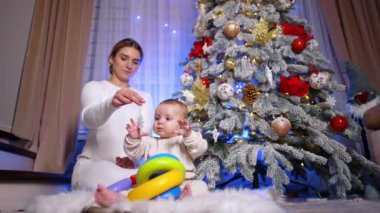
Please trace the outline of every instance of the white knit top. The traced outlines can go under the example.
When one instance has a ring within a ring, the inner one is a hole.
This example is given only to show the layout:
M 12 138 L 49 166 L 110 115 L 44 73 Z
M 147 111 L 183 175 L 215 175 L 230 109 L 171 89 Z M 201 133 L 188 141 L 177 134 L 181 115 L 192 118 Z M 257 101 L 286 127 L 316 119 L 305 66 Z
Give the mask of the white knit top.
M 126 125 L 132 117 L 136 122 L 141 115 L 143 122 L 142 130 L 150 134 L 152 132 L 153 120 L 153 114 L 152 99 L 149 93 L 133 89 L 144 98 L 145 102 L 141 107 L 134 103 L 121 106 L 117 108 L 112 106 L 112 99 L 115 93 L 121 88 L 105 80 L 103 81 L 93 81 L 86 83 L 82 90 L 81 101 L 81 118 L 85 125 L 89 130 L 85 145 L 82 152 L 79 157 L 83 157 L 98 160 L 105 160 L 115 162 L 116 157 L 122 157 L 126 155 L 123 149 L 123 143 L 125 135 L 127 134 Z

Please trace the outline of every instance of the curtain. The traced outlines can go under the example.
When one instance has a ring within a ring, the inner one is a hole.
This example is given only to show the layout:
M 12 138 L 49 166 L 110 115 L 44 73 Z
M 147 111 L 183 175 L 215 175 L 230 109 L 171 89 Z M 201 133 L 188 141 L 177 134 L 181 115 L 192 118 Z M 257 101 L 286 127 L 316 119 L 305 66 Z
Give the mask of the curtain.
M 82 72 L 85 62 L 93 8 L 93 0 L 60 0 L 56 1 L 44 0 L 36 0 L 32 24 L 22 76 L 12 132 L 16 136 L 31 141 L 30 150 L 37 153 L 34 166 L 34 171 L 61 173 L 65 170 L 68 161 L 75 147 L 78 118 Z
M 164 99 L 172 97 L 172 94 L 180 89 L 179 77 L 183 72 L 180 63 L 184 61 L 192 46 L 195 39 L 193 35 L 192 29 L 198 14 L 195 6 L 196 0 L 142 0 L 136 1 L 114 0 L 97 0 L 96 5 L 95 13 L 92 26 L 92 31 L 83 83 L 93 80 L 103 80 L 109 78 L 108 65 L 108 57 L 112 47 L 116 42 L 129 36 L 139 42 L 144 51 L 144 58 L 140 67 L 132 78 L 130 82 L 133 88 L 140 89 L 148 92 L 152 95 L 154 106 Z
M 336 50 L 338 58 L 342 61 L 349 61 L 355 63 L 365 74 L 374 88 L 380 93 L 380 40 L 380 1 L 376 0 L 320 0 L 322 11 L 326 19 L 328 28 L 333 42 L 332 45 Z M 378 143 L 377 138 L 379 134 L 366 130 L 366 134 L 368 142 L 368 147 L 370 151 L 372 159 L 375 160 L 379 158 L 380 154 L 376 152 L 376 147 L 374 144 Z
M 293 10 L 289 11 L 294 15 L 306 19 L 308 24 L 312 27 L 312 33 L 314 37 L 319 43 L 319 49 L 323 55 L 329 59 L 331 64 L 330 65 L 335 72 L 334 78 L 341 84 L 347 85 L 347 81 L 341 65 L 341 61 L 338 57 L 336 52 L 332 45 L 333 45 L 327 24 L 320 5 L 319 0 L 311 0 L 305 1 L 297 0 Z M 337 100 L 336 107 L 341 111 L 345 111 L 345 105 L 347 98 L 345 91 L 336 91 L 333 95 Z
M 380 1 L 376 0 L 320 0 L 322 11 L 326 19 L 328 28 L 330 32 L 333 43 L 332 44 L 338 55 L 339 59 L 343 61 L 348 60 L 359 66 L 369 78 L 373 86 L 380 92 L 380 39 Z

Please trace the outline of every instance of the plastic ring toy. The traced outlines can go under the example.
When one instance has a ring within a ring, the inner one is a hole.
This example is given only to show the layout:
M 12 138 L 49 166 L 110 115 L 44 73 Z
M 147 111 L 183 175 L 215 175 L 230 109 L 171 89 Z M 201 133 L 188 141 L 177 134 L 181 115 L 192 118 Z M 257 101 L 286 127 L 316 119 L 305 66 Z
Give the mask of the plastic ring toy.
M 185 174 L 185 168 L 181 162 L 171 157 L 159 157 L 161 158 L 156 158 L 149 160 L 141 166 L 142 167 L 138 170 L 136 180 L 137 178 L 137 185 L 140 185 L 148 181 L 151 176 L 156 173 L 162 171 L 166 171 L 177 170 L 184 174 Z
M 107 187 L 107 189 L 109 189 L 117 192 L 121 192 L 121 191 L 130 189 L 132 187 L 132 183 L 131 178 L 127 178 L 123 179 Z
M 174 199 L 178 199 L 180 197 L 181 191 L 180 187 L 178 186 L 176 187 L 175 187 L 165 192 L 161 193 L 158 197 L 163 199 L 167 199 L 171 198 Z
M 143 183 L 131 191 L 129 193 L 127 197 L 131 201 L 144 200 L 148 200 L 153 198 L 160 194 L 169 190 L 173 188 L 174 187 L 178 186 L 184 181 L 185 177 L 185 172 L 183 171 L 175 170 L 171 170 L 155 178 Z
M 174 159 L 179 160 L 176 156 L 168 153 L 159 153 L 161 154 L 157 154 L 152 156 L 147 159 L 147 161 L 162 157 L 169 157 Z

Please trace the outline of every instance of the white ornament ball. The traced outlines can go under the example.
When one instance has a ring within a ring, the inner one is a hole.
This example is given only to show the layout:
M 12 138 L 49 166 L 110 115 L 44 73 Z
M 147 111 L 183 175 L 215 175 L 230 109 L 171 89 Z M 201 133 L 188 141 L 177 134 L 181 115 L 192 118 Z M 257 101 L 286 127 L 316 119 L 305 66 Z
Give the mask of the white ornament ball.
M 233 88 L 230 84 L 226 83 L 223 83 L 219 85 L 217 89 L 217 96 L 222 100 L 228 100 L 233 96 L 234 92 Z
M 314 73 L 310 75 L 310 79 L 309 82 L 311 87 L 315 89 L 320 89 L 324 87 L 327 83 L 330 77 L 330 74 L 325 72 L 321 72 L 319 73 Z
M 180 82 L 184 87 L 188 87 L 193 85 L 194 81 L 194 80 L 193 76 L 187 73 L 183 73 L 180 77 Z

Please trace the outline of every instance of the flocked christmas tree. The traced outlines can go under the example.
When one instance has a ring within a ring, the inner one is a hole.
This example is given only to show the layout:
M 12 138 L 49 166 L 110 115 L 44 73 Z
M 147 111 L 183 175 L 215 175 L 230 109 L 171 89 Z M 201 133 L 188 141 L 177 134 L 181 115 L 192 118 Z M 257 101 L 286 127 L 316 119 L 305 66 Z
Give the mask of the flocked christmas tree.
M 360 142 L 360 127 L 347 116 L 334 108 L 335 98 L 331 95 L 334 90 L 345 90 L 345 86 L 338 83 L 333 79 L 333 71 L 329 66 L 329 60 L 320 53 L 317 40 L 313 39 L 312 29 L 305 20 L 290 15 L 289 10 L 294 5 L 294 1 L 282 0 L 198 0 L 197 5 L 199 13 L 194 29 L 196 41 L 184 65 L 184 71 L 180 80 L 183 88 L 178 95 L 188 105 L 192 127 L 202 132 L 210 147 L 198 165 L 199 178 L 207 177 L 209 186 L 213 188 L 220 179 L 221 169 L 225 168 L 231 174 L 239 172 L 247 181 L 254 181 L 258 163 L 258 156 L 262 156 L 262 163 L 277 193 L 284 194 L 284 186 L 289 183 L 289 176 L 285 172 L 306 167 L 317 171 L 332 187 L 338 197 L 344 198 L 350 190 L 364 187 L 360 179 L 362 171 L 368 171 L 376 174 L 380 174 L 380 167 L 334 139 L 334 135 L 339 134 L 355 142 Z

